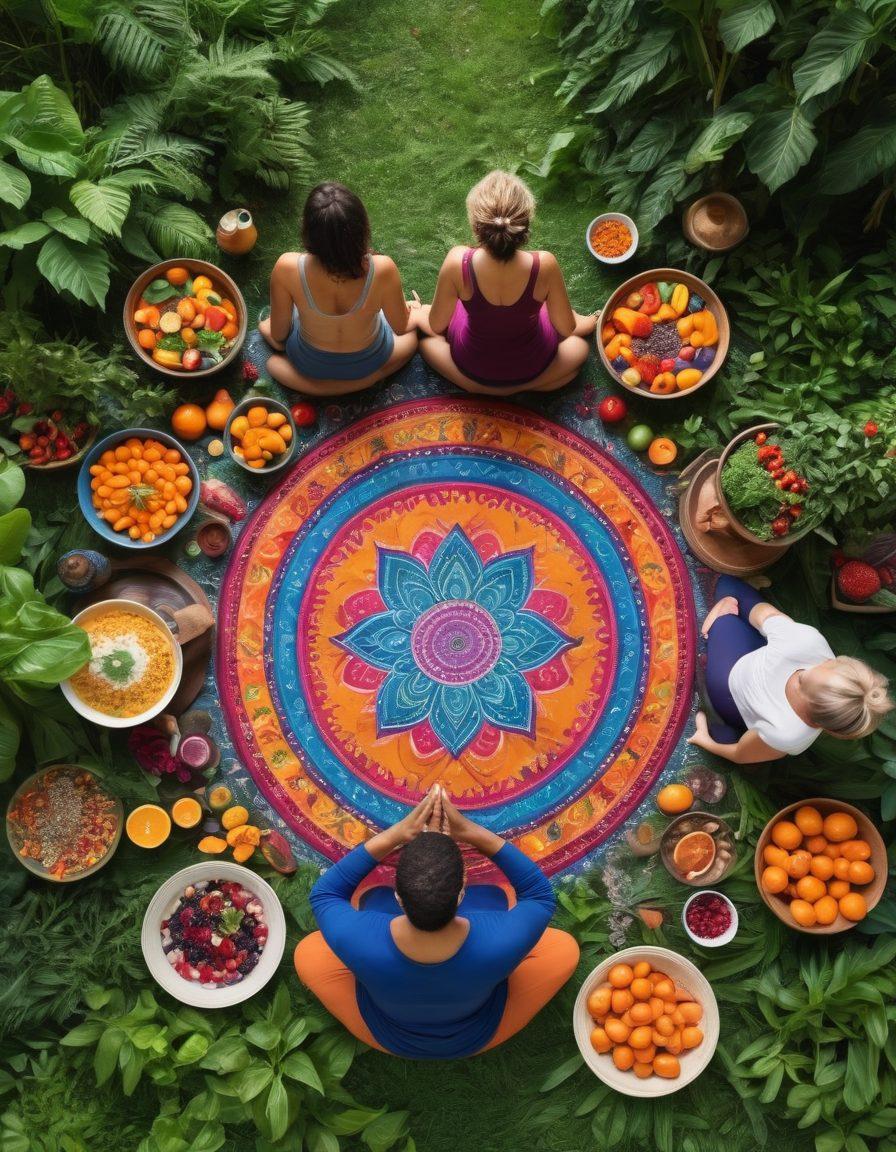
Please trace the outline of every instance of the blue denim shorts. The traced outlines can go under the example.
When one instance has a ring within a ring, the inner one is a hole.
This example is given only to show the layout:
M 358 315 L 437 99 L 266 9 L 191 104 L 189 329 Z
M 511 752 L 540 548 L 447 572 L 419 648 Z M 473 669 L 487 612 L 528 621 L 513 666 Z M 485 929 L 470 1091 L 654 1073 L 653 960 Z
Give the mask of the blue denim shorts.
M 394 349 L 394 334 L 383 313 L 379 313 L 379 334 L 369 346 L 357 351 L 341 353 L 320 349 L 308 343 L 302 339 L 298 314 L 294 309 L 292 329 L 285 344 L 285 354 L 295 369 L 302 374 L 314 379 L 351 380 L 361 379 L 381 369 L 391 357 Z

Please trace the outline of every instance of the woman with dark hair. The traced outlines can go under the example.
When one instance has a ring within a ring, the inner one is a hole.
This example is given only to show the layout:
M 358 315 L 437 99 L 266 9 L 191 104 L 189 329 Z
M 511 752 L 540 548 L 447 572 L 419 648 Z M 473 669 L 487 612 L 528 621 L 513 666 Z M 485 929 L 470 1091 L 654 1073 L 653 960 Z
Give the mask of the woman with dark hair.
M 355 1036 L 379 1050 L 414 1059 L 465 1057 L 493 1048 L 523 1028 L 569 979 L 576 967 L 580 950 L 571 935 L 548 927 L 555 905 L 552 887 L 538 867 L 510 843 L 463 816 L 437 785 L 407 817 L 352 851 L 317 881 L 310 898 L 320 930 L 302 939 L 294 952 L 298 977 Z M 464 861 L 458 844 L 466 844 L 490 858 L 515 889 L 515 903 L 509 908 L 505 889 L 490 885 L 465 886 Z M 356 911 L 351 895 L 377 865 L 396 849 L 401 849 L 394 889 L 379 887 L 366 892 Z
M 453 247 L 441 267 L 432 305 L 415 310 L 415 320 L 424 337 L 420 353 L 431 367 L 466 391 L 506 396 L 523 391 L 553 391 L 573 381 L 589 354 L 589 340 L 596 328 L 596 316 L 581 316 L 572 310 L 559 263 L 551 253 L 525 250 L 536 202 L 527 186 L 513 174 L 495 170 L 478 183 L 467 196 L 468 219 L 478 247 Z
M 410 307 L 405 301 L 398 269 L 389 257 L 370 253 L 370 225 L 364 205 L 354 193 L 339 183 L 328 182 L 317 185 L 309 194 L 303 211 L 302 230 L 303 253 L 286 253 L 279 258 L 270 277 L 271 315 L 258 326 L 263 338 L 278 352 L 267 360 L 267 372 L 283 386 L 311 395 L 330 396 L 360 391 L 389 376 L 408 361 L 418 346 Z

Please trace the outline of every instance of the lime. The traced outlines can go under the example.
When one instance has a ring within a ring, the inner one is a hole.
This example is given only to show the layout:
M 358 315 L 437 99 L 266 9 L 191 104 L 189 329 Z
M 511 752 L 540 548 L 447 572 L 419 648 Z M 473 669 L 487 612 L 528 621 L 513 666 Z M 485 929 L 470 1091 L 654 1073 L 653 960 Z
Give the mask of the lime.
M 627 435 L 627 442 L 630 448 L 636 451 L 641 452 L 647 449 L 654 437 L 654 433 L 650 427 L 644 424 L 637 424 L 630 429 Z

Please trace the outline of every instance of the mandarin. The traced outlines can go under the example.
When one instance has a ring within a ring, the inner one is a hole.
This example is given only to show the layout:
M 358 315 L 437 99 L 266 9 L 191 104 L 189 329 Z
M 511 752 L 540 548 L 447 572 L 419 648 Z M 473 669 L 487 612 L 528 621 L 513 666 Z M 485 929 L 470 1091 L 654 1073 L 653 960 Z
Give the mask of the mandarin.
M 816 914 L 813 905 L 804 899 L 794 899 L 789 906 L 790 913 L 797 924 L 802 927 L 811 927 L 815 925 L 817 920 Z
M 628 988 L 633 979 L 633 972 L 631 967 L 623 963 L 613 965 L 608 974 L 607 979 L 614 989 L 621 989 Z
M 822 881 L 827 881 L 833 876 L 834 870 L 834 862 L 828 857 L 824 855 L 816 855 L 811 858 L 810 869 L 811 874 Z
M 171 425 L 174 432 L 183 439 L 190 441 L 197 440 L 205 433 L 207 426 L 206 414 L 203 408 L 196 404 L 189 403 L 178 406 L 171 416 Z
M 826 926 L 832 924 L 837 918 L 839 910 L 837 900 L 830 895 L 826 895 L 814 903 L 814 908 L 818 925 Z
M 799 849 L 790 856 L 787 869 L 788 874 L 791 879 L 799 880 L 808 875 L 812 858 L 811 854 L 804 849 Z
M 842 897 L 838 902 L 840 913 L 847 919 L 854 922 L 862 920 L 867 914 L 867 904 L 864 897 L 860 893 L 850 892 Z
M 823 828 L 823 819 L 820 812 L 812 806 L 803 806 L 798 809 L 794 815 L 794 822 L 805 837 L 820 835 Z
M 784 868 L 773 865 L 765 868 L 762 874 L 761 881 L 763 889 L 770 894 L 777 894 L 782 892 L 788 887 L 788 875 Z
M 808 837 L 804 843 L 804 848 L 814 855 L 823 854 L 828 845 L 827 841 L 823 835 Z
M 837 843 L 854 839 L 859 829 L 854 818 L 846 812 L 833 812 L 824 820 L 823 833 L 828 840 Z
M 875 878 L 875 872 L 872 866 L 865 861 L 859 860 L 854 860 L 849 863 L 848 876 L 846 877 L 851 883 L 859 885 L 865 885 L 871 883 Z
M 860 840 L 851 840 L 844 842 L 840 845 L 840 854 L 849 861 L 865 861 L 869 860 L 872 854 L 870 845 L 866 841 Z
M 771 838 L 778 847 L 792 851 L 801 845 L 803 837 L 798 827 L 793 822 L 781 820 L 772 827 Z

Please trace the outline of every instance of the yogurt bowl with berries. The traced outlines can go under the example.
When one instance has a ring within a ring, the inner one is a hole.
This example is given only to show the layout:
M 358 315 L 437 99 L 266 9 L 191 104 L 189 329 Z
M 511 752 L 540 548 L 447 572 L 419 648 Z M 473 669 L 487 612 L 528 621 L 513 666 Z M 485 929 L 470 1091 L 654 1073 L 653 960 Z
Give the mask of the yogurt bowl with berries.
M 155 980 L 176 999 L 196 1007 L 218 1008 L 233 1005 L 253 996 L 273 977 L 285 948 L 285 919 L 279 900 L 270 885 L 248 869 L 228 862 L 209 861 L 186 867 L 164 883 L 150 902 L 143 922 L 141 942 L 146 963 Z

